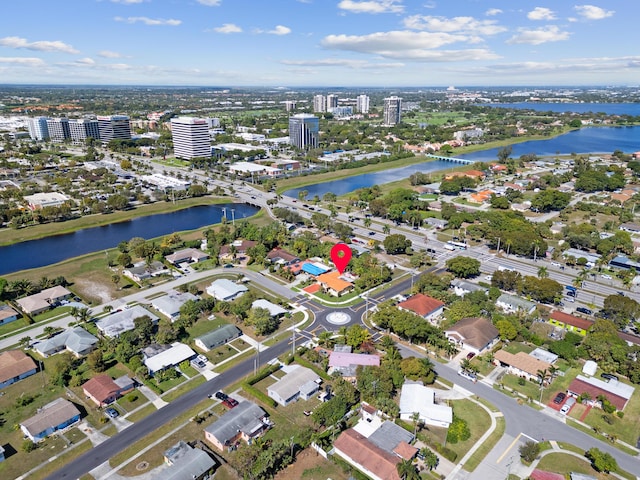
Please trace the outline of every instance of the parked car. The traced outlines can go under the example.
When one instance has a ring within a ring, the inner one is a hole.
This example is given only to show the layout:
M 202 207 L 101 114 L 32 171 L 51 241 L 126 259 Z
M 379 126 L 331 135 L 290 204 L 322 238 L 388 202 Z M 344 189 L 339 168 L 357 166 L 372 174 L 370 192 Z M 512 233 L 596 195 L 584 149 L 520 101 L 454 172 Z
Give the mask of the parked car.
M 215 398 L 223 401 L 227 399 L 228 397 L 228 395 L 227 395 L 221 391 L 219 391 L 215 393 Z
M 566 398 L 566 394 L 562 392 L 561 392 L 557 394 L 553 401 L 553 403 L 557 404 L 561 404 L 565 399 Z
M 577 307 L 576 310 L 577 311 L 584 314 L 588 315 L 592 315 L 593 313 L 594 312 L 590 309 L 585 307 Z
M 602 373 L 600 376 L 605 379 L 609 381 L 613 381 L 611 380 L 617 381 L 620 379 L 615 375 L 607 373 Z
M 469 360 L 473 359 L 475 357 L 475 353 L 473 352 L 469 352 L 466 357 Z
M 119 416 L 119 413 L 116 409 L 112 408 L 107 408 L 105 411 L 106 415 L 107 415 L 111 418 L 115 418 Z
M 238 405 L 239 402 L 231 397 L 227 397 L 222 403 L 227 407 L 230 409 L 231 409 Z
M 576 402 L 575 398 L 571 397 L 570 397 L 562 407 L 560 411 L 560 413 L 565 414 L 565 415 L 570 411 L 572 407 Z
M 564 301 L 568 302 L 573 303 L 575 302 L 575 298 L 569 296 L 564 298 Z
M 475 374 L 471 373 L 468 372 L 462 369 L 460 369 L 457 374 L 474 382 L 478 381 L 477 380 L 477 376 Z

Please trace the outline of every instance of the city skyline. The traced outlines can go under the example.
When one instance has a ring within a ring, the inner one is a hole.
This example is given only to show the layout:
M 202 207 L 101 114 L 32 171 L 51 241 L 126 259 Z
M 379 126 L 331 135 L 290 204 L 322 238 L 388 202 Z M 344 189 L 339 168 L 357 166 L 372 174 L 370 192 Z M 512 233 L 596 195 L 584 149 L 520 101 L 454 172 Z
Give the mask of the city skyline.
M 411 0 L 283 0 L 276 2 L 260 2 L 253 0 L 72 0 L 56 3 L 13 2 L 5 6 L 0 24 L 0 82 L 22 84 L 283 86 L 362 86 L 381 87 L 501 85 L 640 85 L 640 56 L 634 51 L 635 41 L 621 42 L 621 32 L 634 32 L 635 12 L 633 2 L 618 0 L 587 0 L 583 2 L 559 2 L 492 0 L 417 1 Z

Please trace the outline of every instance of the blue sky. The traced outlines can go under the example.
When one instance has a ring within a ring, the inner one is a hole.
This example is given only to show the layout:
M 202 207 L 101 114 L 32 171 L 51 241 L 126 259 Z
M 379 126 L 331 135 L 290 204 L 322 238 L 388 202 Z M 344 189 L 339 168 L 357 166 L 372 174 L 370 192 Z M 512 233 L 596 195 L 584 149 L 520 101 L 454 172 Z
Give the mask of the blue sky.
M 4 3 L 0 17 L 0 83 L 255 86 L 347 86 L 584 85 L 640 85 L 640 65 L 637 0 L 552 0 L 540 1 L 518 0 L 65 0 L 14 0 Z

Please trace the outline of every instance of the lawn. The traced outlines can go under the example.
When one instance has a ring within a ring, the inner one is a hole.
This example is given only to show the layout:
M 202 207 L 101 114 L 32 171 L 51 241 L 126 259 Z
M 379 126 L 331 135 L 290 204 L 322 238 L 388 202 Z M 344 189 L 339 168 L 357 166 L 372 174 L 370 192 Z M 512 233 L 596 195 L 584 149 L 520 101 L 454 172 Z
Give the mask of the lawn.
M 503 417 L 498 417 L 496 420 L 496 428 L 483 444 L 475 451 L 464 465 L 465 470 L 472 472 L 484 459 L 502 437 L 505 430 L 505 421 Z
M 505 374 L 501 381 L 504 386 L 519 393 L 532 400 L 539 400 L 540 396 L 540 389 L 538 383 L 533 382 L 511 374 Z M 524 379 L 524 384 L 521 384 Z
M 535 346 L 525 344 L 518 342 L 511 342 L 504 345 L 503 349 L 508 352 L 515 355 L 519 352 L 524 352 L 528 354 L 535 349 Z
M 252 348 L 246 341 L 241 338 L 238 338 L 228 343 L 240 351 L 242 351 L 249 348 Z
M 136 391 L 134 391 L 124 396 L 117 400 L 118 405 L 120 405 L 121 409 L 126 413 L 130 412 L 141 406 L 145 404 L 148 400 L 144 395 Z
M 169 402 L 174 400 L 182 395 L 187 392 L 206 382 L 206 379 L 202 376 L 198 376 L 186 382 L 181 385 L 174 390 L 165 394 L 162 396 L 163 400 Z
M 164 393 L 177 386 L 187 379 L 182 375 L 180 375 L 176 378 L 167 380 L 157 383 L 154 379 L 150 379 L 144 382 L 152 389 L 157 392 Z
M 543 457 L 538 464 L 537 468 L 541 470 L 550 471 L 568 476 L 571 472 L 576 472 L 594 476 L 600 480 L 617 478 L 612 475 L 610 475 L 599 473 L 592 468 L 590 463 L 585 459 L 581 459 L 574 456 L 562 453 L 551 453 Z
M 491 419 L 488 413 L 481 407 L 470 400 L 465 399 L 461 400 L 456 400 L 452 402 L 453 410 L 455 416 L 464 419 L 467 423 L 471 433 L 471 437 L 465 441 L 454 444 L 450 442 L 446 444 L 448 448 L 454 451 L 458 454 L 458 459 L 461 459 L 469 450 L 491 426 Z
M 31 327 L 34 325 L 29 324 L 27 317 L 21 317 L 16 320 L 12 322 L 4 324 L 5 325 L 0 325 L 0 338 L 3 338 L 4 336 L 8 336 L 17 330 L 31 326 Z
M 156 407 L 152 404 L 148 404 L 125 418 L 128 420 L 134 422 L 140 421 L 141 420 L 155 411 L 156 411 Z
M 214 365 L 215 365 L 231 357 L 239 352 L 234 348 L 229 345 L 223 345 L 210 351 L 205 354 Z
M 187 330 L 190 338 L 194 339 L 216 329 L 228 324 L 225 320 L 218 317 L 214 317 L 214 319 L 210 320 L 207 318 L 201 318 L 192 325 Z

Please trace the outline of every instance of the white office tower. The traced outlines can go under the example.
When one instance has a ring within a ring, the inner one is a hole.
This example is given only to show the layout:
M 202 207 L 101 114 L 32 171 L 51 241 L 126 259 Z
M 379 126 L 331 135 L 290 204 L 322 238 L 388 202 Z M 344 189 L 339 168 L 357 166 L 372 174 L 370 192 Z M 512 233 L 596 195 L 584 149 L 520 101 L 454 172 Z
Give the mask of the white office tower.
M 396 96 L 392 96 L 384 99 L 384 104 L 383 123 L 386 125 L 395 125 L 401 122 L 401 105 L 402 99 Z
M 38 117 L 28 119 L 28 129 L 31 139 L 36 140 L 45 140 L 49 139 L 49 134 L 47 126 L 47 118 L 42 116 Z
M 92 138 L 98 140 L 100 139 L 99 129 L 97 120 L 89 119 L 69 119 L 69 125 L 70 135 L 73 143 L 84 144 L 87 138 Z
M 67 118 L 63 117 L 59 118 L 47 118 L 47 127 L 49 134 L 50 139 L 54 141 L 63 141 L 70 138 L 69 122 Z
M 297 101 L 293 100 L 288 100 L 284 102 L 284 103 L 286 111 L 289 112 L 295 110 L 297 105 Z
M 363 95 L 359 95 L 356 99 L 356 111 L 360 113 L 368 113 L 369 111 L 370 100 L 369 96 L 362 94 Z
M 313 148 L 317 148 L 319 143 L 319 119 L 313 115 L 309 114 L 297 114 L 289 118 L 289 130 L 290 144 L 298 148 L 304 149 Z
M 103 143 L 107 143 L 111 140 L 116 139 L 131 139 L 130 118 L 125 115 L 112 115 L 108 116 L 97 116 L 100 139 Z
M 334 94 L 331 94 L 327 95 L 327 103 L 326 107 L 328 112 L 332 112 L 331 111 L 338 106 L 338 96 Z
M 315 95 L 313 98 L 313 111 L 319 113 L 326 112 L 327 108 L 326 96 L 322 95 Z
M 211 148 L 208 122 L 203 119 L 191 117 L 179 117 L 171 119 L 171 128 L 174 147 L 174 153 L 177 158 L 188 160 L 195 158 L 207 157 L 211 157 Z

